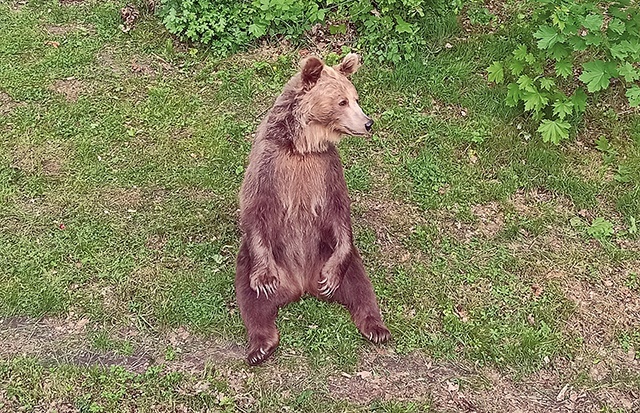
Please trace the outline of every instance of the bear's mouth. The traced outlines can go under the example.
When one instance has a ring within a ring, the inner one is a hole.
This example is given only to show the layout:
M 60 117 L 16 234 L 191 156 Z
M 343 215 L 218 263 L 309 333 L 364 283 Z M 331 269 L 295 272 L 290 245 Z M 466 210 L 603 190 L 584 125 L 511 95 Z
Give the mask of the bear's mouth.
M 368 137 L 372 136 L 371 135 L 371 132 L 367 131 L 356 131 L 352 130 L 349 128 L 345 127 L 345 131 L 344 133 L 351 136 Z

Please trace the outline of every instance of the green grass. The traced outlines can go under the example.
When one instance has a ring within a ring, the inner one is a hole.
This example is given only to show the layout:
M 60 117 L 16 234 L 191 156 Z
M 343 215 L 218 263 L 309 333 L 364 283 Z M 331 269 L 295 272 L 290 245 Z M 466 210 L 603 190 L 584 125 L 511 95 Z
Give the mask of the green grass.
M 198 45 L 183 45 L 169 36 L 156 18 L 145 13 L 130 35 L 118 29 L 120 1 L 84 2 L 64 7 L 55 1 L 32 1 L 19 9 L 16 2 L 0 3 L 0 92 L 12 99 L 9 111 L 0 111 L 0 309 L 0 318 L 88 319 L 87 331 L 79 336 L 93 352 L 128 356 L 141 353 L 144 341 L 118 333 L 126 328 L 152 338 L 184 327 L 200 338 L 243 345 L 244 331 L 233 292 L 234 262 L 240 235 L 236 224 L 237 195 L 254 129 L 297 65 L 296 51 L 251 53 L 217 61 Z M 504 90 L 488 87 L 483 77 L 484 69 L 518 39 L 477 33 L 462 40 L 453 16 L 439 17 L 423 59 L 393 68 L 365 65 L 354 78 L 365 111 L 374 117 L 376 132 L 372 139 L 349 138 L 340 145 L 348 185 L 353 198 L 355 236 L 394 340 L 380 351 L 403 359 L 419 353 L 436 363 L 497 372 L 512 380 L 522 380 L 563 360 L 587 360 L 562 378 L 579 383 L 594 355 L 589 337 L 568 326 L 593 314 L 576 304 L 570 293 L 583 282 L 595 288 L 611 279 L 616 293 L 626 287 L 637 300 L 638 236 L 631 223 L 640 223 L 640 117 L 635 113 L 625 115 L 593 110 L 583 121 L 598 131 L 557 147 L 544 144 L 518 110 L 504 107 Z M 169 367 L 187 350 L 168 342 L 158 350 L 164 361 L 143 372 L 60 363 L 33 356 L 0 358 L 0 408 L 34 410 L 59 403 L 89 412 L 124 410 L 154 411 L 155 404 L 170 412 L 184 407 L 197 411 L 365 411 L 388 412 L 439 411 L 436 391 L 421 398 L 359 401 L 337 397 L 328 385 L 329 378 L 357 372 L 376 350 L 360 338 L 345 309 L 307 298 L 282 310 L 278 322 L 282 337 L 276 360 L 262 370 L 245 368 L 240 359 L 210 363 L 201 375 Z M 614 339 L 601 343 L 598 351 L 626 351 L 639 346 L 637 322 L 628 320 L 622 329 L 605 318 L 601 325 Z M 596 242 L 587 230 L 597 216 L 614 223 L 614 236 Z M 639 375 L 632 369 L 628 376 L 597 383 L 598 388 L 637 386 Z M 273 377 L 293 371 L 300 362 L 306 366 L 304 380 L 279 382 Z M 616 153 L 608 158 L 593 147 L 600 134 L 607 135 Z M 219 372 L 227 368 L 245 378 L 240 385 Z M 132 65 L 144 66 L 140 73 L 132 72 Z M 293 382 L 286 398 L 280 392 Z M 624 181 L 613 178 L 623 170 Z M 67 27 L 63 34 L 52 26 Z

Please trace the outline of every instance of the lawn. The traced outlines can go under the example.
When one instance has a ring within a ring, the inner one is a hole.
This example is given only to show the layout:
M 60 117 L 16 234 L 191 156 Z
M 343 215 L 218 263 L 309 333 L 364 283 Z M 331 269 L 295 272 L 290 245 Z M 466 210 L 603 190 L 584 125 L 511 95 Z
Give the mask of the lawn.
M 0 411 L 75 412 L 185 412 L 190 411 L 309 412 L 630 412 L 640 410 L 640 240 L 636 224 L 640 219 L 640 111 L 609 108 L 618 95 L 607 91 L 591 104 L 576 135 L 558 146 L 542 142 L 531 119 L 504 104 L 506 88 L 487 85 L 485 69 L 518 43 L 503 31 L 463 28 L 453 15 L 434 16 L 434 27 L 419 60 L 388 66 L 369 61 L 354 77 L 364 111 L 376 120 L 373 138 L 346 138 L 339 147 L 352 200 L 355 236 L 393 338 L 386 346 L 373 346 L 362 339 L 343 308 L 306 298 L 281 310 L 278 321 L 282 341 L 274 359 L 255 369 L 244 364 L 244 329 L 235 302 L 233 279 L 240 234 L 237 225 L 237 196 L 254 130 L 296 68 L 302 51 L 285 44 L 270 44 L 224 59 L 215 58 L 203 45 L 182 43 L 166 32 L 157 16 L 143 10 L 131 32 L 120 29 L 122 1 L 59 0 L 6 1 L 0 3 L 0 390 Z M 610 146 L 595 145 L 605 135 Z M 328 62 L 339 58 L 326 52 Z

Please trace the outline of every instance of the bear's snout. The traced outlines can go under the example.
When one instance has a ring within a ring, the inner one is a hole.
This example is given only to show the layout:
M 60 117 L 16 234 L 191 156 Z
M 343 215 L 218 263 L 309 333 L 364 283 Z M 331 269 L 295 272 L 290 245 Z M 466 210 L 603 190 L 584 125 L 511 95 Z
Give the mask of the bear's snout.
M 370 132 L 372 127 L 374 123 L 375 122 L 371 119 L 369 119 L 368 122 L 365 123 L 365 127 L 367 132 Z

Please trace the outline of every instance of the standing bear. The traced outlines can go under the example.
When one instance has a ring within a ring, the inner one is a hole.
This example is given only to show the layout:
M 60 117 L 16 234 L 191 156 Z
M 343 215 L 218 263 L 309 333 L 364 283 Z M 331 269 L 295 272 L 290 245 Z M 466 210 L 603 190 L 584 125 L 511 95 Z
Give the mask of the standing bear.
M 235 285 L 239 309 L 247 331 L 249 344 L 247 360 L 250 365 L 260 364 L 272 355 L 280 341 L 276 321 L 278 309 L 308 293 L 324 300 L 341 303 L 348 309 L 355 324 L 363 336 L 377 344 L 390 339 L 390 332 L 384 325 L 371 283 L 365 272 L 361 258 L 353 243 L 349 198 L 340 158 L 336 146 L 343 134 L 368 136 L 374 121 L 364 114 L 358 103 L 358 93 L 348 78 L 359 68 L 359 55 L 349 53 L 338 66 L 329 67 L 316 57 L 309 57 L 301 63 L 301 71 L 290 80 L 258 128 L 240 192 L 240 225 L 243 235 L 237 262 Z

